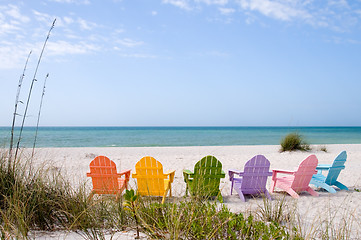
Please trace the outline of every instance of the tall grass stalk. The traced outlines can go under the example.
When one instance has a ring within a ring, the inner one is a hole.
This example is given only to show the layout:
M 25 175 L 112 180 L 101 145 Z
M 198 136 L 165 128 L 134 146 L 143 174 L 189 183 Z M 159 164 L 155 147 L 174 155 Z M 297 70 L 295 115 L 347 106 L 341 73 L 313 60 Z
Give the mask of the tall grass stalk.
M 13 116 L 11 131 L 10 145 L 9 148 L 9 158 L 11 158 L 13 146 L 14 137 L 14 133 L 16 118 L 18 114 L 17 112 L 18 104 L 20 103 L 24 103 L 21 101 L 19 101 L 20 94 L 23 80 L 25 76 L 25 74 L 27 67 L 28 62 L 32 51 L 30 51 L 26 60 L 23 71 L 19 79 L 16 96 L 15 102 L 15 106 Z M 10 161 L 9 162 L 10 164 Z
M 49 73 L 48 73 L 45 78 L 43 87 L 43 91 L 42 92 L 40 104 L 38 114 L 36 128 L 34 140 L 32 154 L 32 158 L 34 155 L 34 154 L 37 138 L 39 124 L 41 112 L 43 100 L 43 98 L 45 94 L 45 92 L 46 82 L 49 76 Z
M 25 108 L 21 126 L 18 139 L 17 144 L 15 155 L 15 160 L 16 158 L 18 153 L 19 147 L 21 141 L 22 133 L 26 117 L 27 117 L 27 112 L 31 96 L 34 83 L 36 80 L 37 82 L 36 77 L 40 64 L 43 54 L 51 32 L 55 25 L 56 20 L 55 18 L 51 26 L 51 27 L 48 32 L 47 36 L 44 42 L 43 47 L 36 66 L 31 84 L 28 95 L 26 106 Z

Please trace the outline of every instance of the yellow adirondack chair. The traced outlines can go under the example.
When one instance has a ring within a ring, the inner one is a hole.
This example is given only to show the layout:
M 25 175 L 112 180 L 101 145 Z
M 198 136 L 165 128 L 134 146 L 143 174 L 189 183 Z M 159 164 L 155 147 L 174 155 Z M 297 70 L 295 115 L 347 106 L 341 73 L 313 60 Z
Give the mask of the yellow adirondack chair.
M 166 195 L 167 195 L 169 191 L 169 196 L 172 196 L 171 191 L 171 185 L 174 179 L 175 170 L 171 170 L 166 173 L 163 173 L 163 168 L 162 164 L 152 157 L 148 156 L 141 158 L 137 163 L 135 167 L 136 172 L 132 174 L 133 178 L 137 179 L 138 190 L 138 194 L 142 195 L 151 196 L 163 196 L 162 203 L 164 203 Z

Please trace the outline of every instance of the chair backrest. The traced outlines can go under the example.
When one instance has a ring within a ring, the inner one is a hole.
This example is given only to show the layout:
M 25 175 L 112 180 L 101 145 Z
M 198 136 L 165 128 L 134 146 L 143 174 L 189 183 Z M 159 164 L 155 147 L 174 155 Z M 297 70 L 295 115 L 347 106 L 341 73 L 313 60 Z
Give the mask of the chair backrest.
M 105 156 L 99 156 L 92 160 L 89 166 L 90 168 L 90 173 L 89 175 L 92 179 L 93 189 L 101 192 L 105 194 L 107 194 L 116 193 L 119 185 L 118 182 L 118 177 L 117 173 L 116 164 L 107 157 Z
M 299 166 L 297 171 L 294 174 L 294 179 L 291 188 L 297 192 L 300 191 L 304 191 L 307 189 L 313 174 L 317 173 L 315 169 L 316 169 L 318 163 L 318 159 L 315 155 L 311 155 L 301 162 Z
M 345 168 L 345 163 L 347 158 L 347 154 L 346 151 L 343 151 L 337 156 L 329 170 L 325 182 L 327 184 L 332 185 L 336 182 L 341 170 Z
M 251 189 L 258 190 L 264 190 L 266 187 L 267 177 L 273 174 L 269 172 L 270 164 L 269 160 L 264 156 L 262 155 L 258 155 L 246 162 L 244 169 L 243 178 L 241 186 L 242 191 L 243 190 Z
M 135 167 L 137 176 L 137 180 L 138 192 L 142 195 L 161 196 L 165 193 L 164 185 L 164 181 L 165 177 L 163 172 L 163 168 L 162 164 L 152 157 L 148 156 L 141 158 L 137 163 Z
M 206 195 L 212 196 L 217 195 L 219 191 L 220 179 L 222 176 L 222 163 L 213 156 L 206 156 L 196 163 L 194 168 L 193 185 L 193 190 L 194 194 L 198 194 L 204 196 L 208 196 Z

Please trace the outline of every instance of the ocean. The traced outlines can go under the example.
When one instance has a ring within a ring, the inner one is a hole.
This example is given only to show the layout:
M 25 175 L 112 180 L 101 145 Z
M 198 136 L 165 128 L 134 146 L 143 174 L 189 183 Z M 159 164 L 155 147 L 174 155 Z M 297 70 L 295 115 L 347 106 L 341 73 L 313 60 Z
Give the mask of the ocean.
M 36 147 L 142 147 L 165 146 L 219 146 L 242 145 L 278 145 L 283 137 L 289 133 L 296 132 L 303 136 L 309 144 L 361 144 L 361 127 L 40 127 L 38 133 Z M 25 127 L 23 131 L 23 136 L 20 146 L 25 147 L 33 147 L 35 132 L 35 127 Z M 0 144 L 5 147 L 9 144 L 10 134 L 11 127 L 0 127 Z M 17 128 L 15 134 L 16 143 L 20 128 Z

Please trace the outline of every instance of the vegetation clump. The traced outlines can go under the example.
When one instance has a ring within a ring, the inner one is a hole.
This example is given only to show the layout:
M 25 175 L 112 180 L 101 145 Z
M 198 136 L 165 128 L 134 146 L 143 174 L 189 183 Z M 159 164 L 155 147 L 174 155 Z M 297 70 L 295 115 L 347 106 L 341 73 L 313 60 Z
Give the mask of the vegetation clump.
M 287 135 L 282 139 L 280 144 L 281 146 L 280 152 L 289 151 L 295 151 L 299 150 L 303 151 L 307 151 L 311 149 L 310 146 L 304 139 L 300 134 L 296 133 L 291 133 Z

